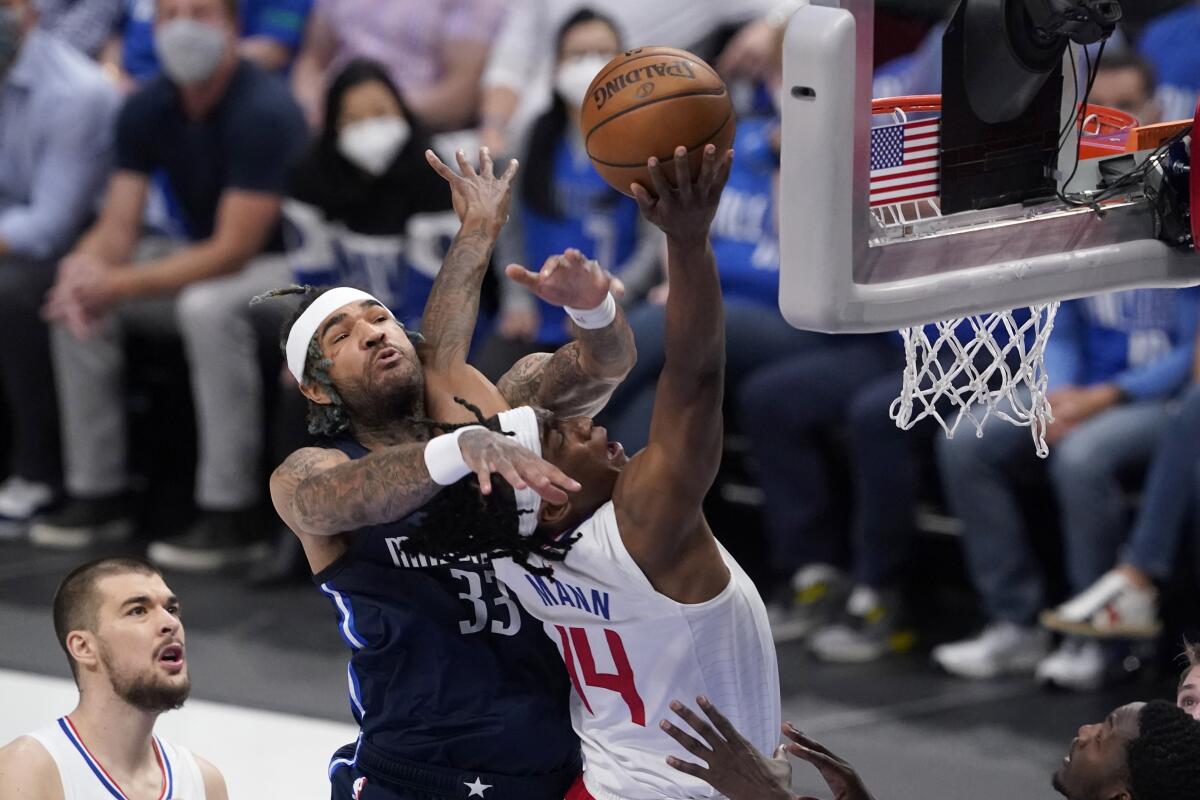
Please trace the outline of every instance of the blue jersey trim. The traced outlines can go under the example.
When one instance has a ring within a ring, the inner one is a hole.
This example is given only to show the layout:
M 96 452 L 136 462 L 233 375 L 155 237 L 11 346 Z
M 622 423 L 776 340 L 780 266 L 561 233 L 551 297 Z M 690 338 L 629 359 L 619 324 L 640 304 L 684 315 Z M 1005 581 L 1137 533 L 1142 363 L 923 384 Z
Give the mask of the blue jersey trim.
M 353 766 L 357 763 L 358 754 L 362 741 L 362 735 L 360 731 L 353 756 L 349 759 L 336 759 L 331 760 L 328 772 L 328 777 L 332 780 L 334 774 L 340 767 Z
M 59 718 L 58 723 L 64 734 L 73 745 L 101 784 L 117 800 L 126 800 L 125 796 L 109 782 L 93 762 L 91 757 L 75 737 L 63 718 Z
M 164 763 L 167 779 L 167 787 L 164 796 L 164 800 L 172 800 L 174 787 L 173 778 L 173 770 L 165 749 L 162 744 L 161 740 L 155 735 L 155 741 L 160 755 Z
M 347 662 L 347 668 L 348 682 L 350 698 L 352 706 L 352 711 L 355 711 L 356 721 L 361 725 L 366 713 L 361 698 L 361 687 L 353 668 L 352 662 Z
M 354 629 L 354 624 L 352 608 L 349 599 L 335 589 L 327 582 L 320 585 L 320 589 L 332 599 L 339 611 L 341 619 L 339 626 L 342 637 L 351 648 L 356 650 L 364 648 L 365 644 L 359 637 Z

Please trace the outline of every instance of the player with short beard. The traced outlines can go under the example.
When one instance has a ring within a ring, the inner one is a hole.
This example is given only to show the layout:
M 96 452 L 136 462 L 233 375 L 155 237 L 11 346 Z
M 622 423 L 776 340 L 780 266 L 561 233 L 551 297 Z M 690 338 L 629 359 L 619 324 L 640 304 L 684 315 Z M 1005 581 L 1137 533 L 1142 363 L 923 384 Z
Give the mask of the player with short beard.
M 57 637 L 67 656 L 80 693 L 76 709 L 49 725 L 0 748 L 0 799 L 67 800 L 166 798 L 176 797 L 191 800 L 223 800 L 228 796 L 223 778 L 213 765 L 181 747 L 163 741 L 152 732 L 159 714 L 182 707 L 191 689 L 179 603 L 155 567 L 139 558 L 107 558 L 83 564 L 65 577 L 54 598 L 53 617 Z

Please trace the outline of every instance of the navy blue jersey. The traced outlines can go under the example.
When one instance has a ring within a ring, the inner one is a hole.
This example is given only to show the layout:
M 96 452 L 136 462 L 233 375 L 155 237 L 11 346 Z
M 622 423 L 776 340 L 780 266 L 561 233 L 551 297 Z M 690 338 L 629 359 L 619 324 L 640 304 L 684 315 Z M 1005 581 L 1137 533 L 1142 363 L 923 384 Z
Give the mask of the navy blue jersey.
M 313 576 L 321 591 L 333 601 L 341 635 L 353 652 L 348 669 L 350 702 L 365 743 L 391 756 L 422 764 L 522 777 L 559 771 L 578 762 L 579 743 L 572 729 L 569 705 L 570 684 L 556 647 L 544 634 L 541 623 L 528 615 L 495 577 L 488 559 L 482 557 L 451 563 L 404 553 L 400 547 L 408 532 L 422 524 L 420 511 L 399 522 L 360 529 L 349 534 L 349 549 L 335 563 Z M 369 452 L 355 441 L 342 439 L 333 444 L 354 460 Z

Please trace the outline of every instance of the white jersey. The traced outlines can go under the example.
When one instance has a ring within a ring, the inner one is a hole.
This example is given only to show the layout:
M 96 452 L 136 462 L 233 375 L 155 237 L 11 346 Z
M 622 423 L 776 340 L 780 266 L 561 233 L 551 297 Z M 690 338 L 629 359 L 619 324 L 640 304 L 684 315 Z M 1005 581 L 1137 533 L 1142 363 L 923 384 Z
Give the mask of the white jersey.
M 771 754 L 779 740 L 781 708 L 777 661 L 764 604 L 751 580 L 723 547 L 719 549 L 730 573 L 729 583 L 719 595 L 701 604 L 681 604 L 657 592 L 623 545 L 611 500 L 578 528 L 579 537 L 563 562 L 553 562 L 553 578 L 534 577 L 509 559 L 494 560 L 495 571 L 531 614 L 543 621 L 547 635 L 557 644 L 573 684 L 572 719 L 583 749 L 585 787 L 598 800 L 657 800 L 661 798 L 720 798 L 712 786 L 667 766 L 665 756 L 672 754 L 690 761 L 696 760 L 659 728 L 660 719 L 682 722 L 668 708 L 673 699 L 694 707 L 697 695 L 706 695 L 761 753 Z
M 67 717 L 61 717 L 56 722 L 28 735 L 43 746 L 51 756 L 57 766 L 64 793 L 64 800 L 128 800 L 120 786 L 110 777 L 102 764 L 96 760 Z M 153 743 L 162 773 L 162 790 L 158 800 L 203 800 L 206 796 L 202 775 L 192 754 L 184 748 L 169 744 L 154 735 Z

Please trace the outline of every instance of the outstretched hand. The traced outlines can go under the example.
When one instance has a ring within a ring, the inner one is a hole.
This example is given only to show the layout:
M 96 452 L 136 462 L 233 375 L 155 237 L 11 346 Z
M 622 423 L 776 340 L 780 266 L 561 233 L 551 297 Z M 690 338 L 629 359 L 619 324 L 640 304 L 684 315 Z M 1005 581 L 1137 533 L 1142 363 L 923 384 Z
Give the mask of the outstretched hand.
M 784 750 L 794 756 L 808 762 L 816 768 L 833 794 L 833 800 L 872 800 L 871 795 L 852 766 L 819 743 L 800 732 L 789 723 L 783 725 L 783 734 L 792 741 L 784 745 Z M 801 797 L 796 800 L 819 800 L 813 797 Z
M 676 182 L 674 186 L 666 176 L 657 158 L 650 158 L 647 165 L 654 195 L 638 183 L 631 184 L 631 192 L 638 203 L 643 216 L 666 233 L 669 238 L 684 242 L 706 238 L 717 209 L 721 194 L 730 174 L 733 152 L 729 150 L 719 156 L 714 145 L 705 145 L 699 177 L 693 179 L 688 161 L 687 150 L 681 146 L 676 148 L 673 160 Z
M 508 278 L 521 285 L 538 297 L 551 305 L 582 309 L 595 308 L 604 302 L 609 291 L 619 298 L 624 292 L 624 285 L 594 260 L 588 260 L 578 249 L 569 249 L 561 255 L 549 256 L 538 273 L 532 272 L 517 264 L 511 264 L 505 269 Z
M 512 437 L 489 430 L 471 430 L 463 433 L 457 441 L 465 464 L 477 475 L 482 495 L 491 494 L 493 473 L 500 475 L 515 489 L 531 488 L 548 503 L 563 504 L 569 499 L 567 493 L 580 491 L 581 486 L 552 464 L 516 442 Z
M 671 767 L 705 781 L 730 800 L 794 800 L 790 790 L 791 765 L 779 750 L 774 758 L 764 757 L 705 697 L 699 697 L 696 701 L 713 725 L 708 724 L 687 706 L 677 701 L 671 703 L 671 709 L 682 718 L 704 739 L 705 744 L 664 719 L 659 726 L 686 750 L 706 762 L 707 767 L 670 756 L 665 760 Z
M 488 148 L 480 148 L 478 171 L 470 162 L 461 148 L 455 153 L 459 169 L 457 173 L 448 166 L 430 149 L 425 152 L 427 162 L 450 185 L 454 209 L 460 220 L 465 222 L 469 217 L 487 222 L 497 232 L 508 220 L 513 180 L 518 170 L 518 163 L 514 158 L 500 177 L 495 175 L 493 162 Z

